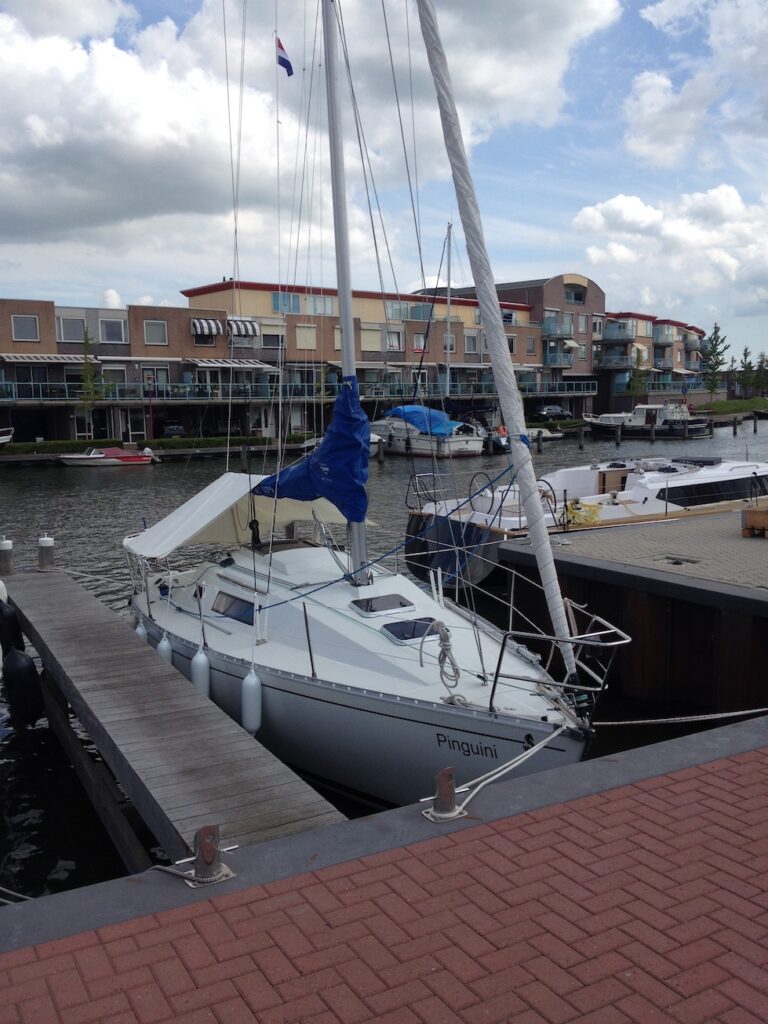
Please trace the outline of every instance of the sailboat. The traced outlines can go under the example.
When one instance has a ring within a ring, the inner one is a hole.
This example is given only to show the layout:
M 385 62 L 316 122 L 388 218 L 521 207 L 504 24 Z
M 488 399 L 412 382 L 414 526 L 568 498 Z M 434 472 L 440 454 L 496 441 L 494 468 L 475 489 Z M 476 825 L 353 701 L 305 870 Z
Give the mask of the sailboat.
M 311 777 L 386 804 L 408 804 L 431 794 L 436 773 L 451 765 L 459 782 L 472 782 L 513 764 L 519 774 L 574 763 L 583 756 L 590 737 L 590 712 L 616 647 L 628 639 L 605 623 L 560 599 L 554 635 L 539 633 L 536 651 L 513 632 L 504 632 L 445 598 L 439 576 L 426 588 L 368 558 L 366 529 L 369 423 L 360 405 L 356 376 L 341 123 L 339 114 L 336 3 L 323 0 L 324 47 L 342 346 L 342 385 L 327 434 L 316 451 L 272 476 L 226 473 L 154 526 L 124 540 L 133 572 L 132 605 L 139 631 L 198 687 L 287 764 Z M 168 558 L 184 547 L 203 544 L 219 550 L 194 568 L 176 572 L 169 567 Z M 333 528 L 347 530 L 343 548 L 334 541 Z M 302 536 L 302 524 L 311 524 L 311 536 Z

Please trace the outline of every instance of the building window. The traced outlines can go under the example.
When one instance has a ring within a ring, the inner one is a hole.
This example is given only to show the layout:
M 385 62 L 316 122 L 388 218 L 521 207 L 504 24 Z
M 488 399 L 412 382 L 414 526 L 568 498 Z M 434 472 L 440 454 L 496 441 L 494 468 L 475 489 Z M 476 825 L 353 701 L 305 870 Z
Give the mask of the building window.
M 474 321 L 475 325 L 479 325 L 481 322 L 481 314 L 479 306 L 474 309 Z
M 502 311 L 502 319 L 504 324 L 513 326 L 517 325 L 517 311 Z
M 579 343 L 578 348 L 578 360 L 586 360 L 587 356 L 587 345 L 584 343 Z
M 586 288 L 570 286 L 565 288 L 565 300 L 566 304 L 571 304 L 584 305 L 586 300 Z
M 477 345 L 477 334 L 473 333 L 465 334 L 464 345 L 465 353 L 476 354 L 478 350 Z
M 527 336 L 526 343 L 526 355 L 536 355 L 536 336 Z
M 435 318 L 435 312 L 433 304 L 419 304 L 411 307 L 409 313 L 409 318 L 413 320 L 432 322 Z
M 426 335 L 422 333 L 413 335 L 413 351 L 418 352 L 423 352 L 427 351 Z
M 313 325 L 298 325 L 296 328 L 296 342 L 297 350 L 317 350 L 317 328 Z
M 215 347 L 217 338 L 215 335 L 209 334 L 194 334 L 194 346 L 199 347 Z
M 300 314 L 300 294 L 281 292 L 272 292 L 272 311 L 275 313 L 289 313 Z
M 317 295 L 308 295 L 306 298 L 306 310 L 308 315 L 333 315 L 334 310 L 333 301 L 333 296 Z
M 409 305 L 405 302 L 390 300 L 384 302 L 385 312 L 385 318 L 390 321 L 402 321 L 409 318 Z
M 167 330 L 167 325 L 166 321 L 156 320 L 144 320 L 144 336 L 146 345 L 168 345 Z
M 455 353 L 456 349 L 456 336 L 452 333 L 444 335 L 443 348 L 443 352 Z
M 588 329 L 588 319 L 587 315 L 583 314 L 578 314 L 578 327 L 579 333 L 586 333 Z
M 284 343 L 284 339 L 283 335 L 275 333 L 265 333 L 262 334 L 262 347 L 265 349 L 280 349 Z
M 592 328 L 592 332 L 596 335 L 601 336 L 603 332 L 603 322 L 602 318 L 597 317 L 593 319 Z
M 508 346 L 510 354 L 514 355 L 515 351 L 516 339 L 516 335 L 506 335 L 507 341 Z
M 38 317 L 35 315 L 12 315 L 12 336 L 14 341 L 19 341 L 40 342 L 39 332 Z
M 403 350 L 402 343 L 402 334 L 398 331 L 387 331 L 387 352 L 399 352 Z
M 69 342 L 82 343 L 84 339 L 86 327 L 84 318 L 59 316 L 57 319 L 57 337 L 60 342 Z
M 101 319 L 99 322 L 99 337 L 101 343 L 110 344 L 124 344 L 126 341 L 126 324 L 124 320 L 120 319 Z

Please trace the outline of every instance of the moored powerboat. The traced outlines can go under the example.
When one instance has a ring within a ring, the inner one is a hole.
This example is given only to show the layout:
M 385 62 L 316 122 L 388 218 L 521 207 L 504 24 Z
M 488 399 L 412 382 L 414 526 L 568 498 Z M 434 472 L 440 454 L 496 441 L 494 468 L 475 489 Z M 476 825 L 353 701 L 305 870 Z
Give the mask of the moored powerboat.
M 145 466 L 160 461 L 150 448 L 144 448 L 141 452 L 114 447 L 101 449 L 97 448 L 88 448 L 84 453 L 59 455 L 58 461 L 67 466 L 74 467 L 104 467 L 127 466 Z
M 584 419 L 593 435 L 599 437 L 614 436 L 618 427 L 625 438 L 642 438 L 654 436 L 659 439 L 670 437 L 676 438 L 702 436 L 709 432 L 709 420 L 703 416 L 692 416 L 687 404 L 666 402 L 657 404 L 639 404 L 630 412 L 604 413 L 598 416 L 585 414 Z
M 486 442 L 487 430 L 470 423 L 450 419 L 448 415 L 440 410 L 418 405 L 404 405 L 395 407 L 380 418 L 371 423 L 371 431 L 383 437 L 386 453 L 443 458 L 478 455 L 483 452 Z

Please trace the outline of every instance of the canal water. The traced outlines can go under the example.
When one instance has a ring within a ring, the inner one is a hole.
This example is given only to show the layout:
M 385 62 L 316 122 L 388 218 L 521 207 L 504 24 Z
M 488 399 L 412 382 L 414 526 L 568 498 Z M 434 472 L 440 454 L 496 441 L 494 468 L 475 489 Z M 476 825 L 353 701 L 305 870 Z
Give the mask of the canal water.
M 119 613 L 126 614 L 129 583 L 122 538 L 151 525 L 217 477 L 226 468 L 223 456 L 199 460 L 166 462 L 139 470 L 50 467 L 0 468 L 0 532 L 13 540 L 16 571 L 37 567 L 37 539 L 46 532 L 55 538 L 56 565 Z M 0 886 L 34 897 L 124 875 L 122 864 L 43 719 L 34 729 L 14 729 L 0 690 Z M 761 420 L 755 435 L 751 422 L 745 422 L 734 437 L 731 427 L 716 429 L 714 438 L 658 442 L 652 448 L 647 441 L 623 442 L 618 450 L 613 442 L 586 442 L 581 451 L 575 438 L 547 444 L 533 457 L 537 473 L 606 457 L 711 455 L 768 460 L 768 420 Z M 369 473 L 369 553 L 386 557 L 390 565 L 403 567 L 401 546 L 407 517 L 405 497 L 411 472 L 430 472 L 431 461 L 389 457 L 382 464 L 372 460 Z M 478 473 L 494 479 L 505 469 L 503 457 L 482 456 L 439 465 L 447 493 L 466 494 Z M 611 730 L 597 737 L 594 754 L 603 754 L 678 734 L 671 732 L 636 730 Z M 631 717 L 631 710 L 613 705 L 609 696 L 601 718 Z M 270 472 L 274 467 L 268 462 L 251 466 L 254 472 Z M 240 468 L 237 453 L 231 467 Z

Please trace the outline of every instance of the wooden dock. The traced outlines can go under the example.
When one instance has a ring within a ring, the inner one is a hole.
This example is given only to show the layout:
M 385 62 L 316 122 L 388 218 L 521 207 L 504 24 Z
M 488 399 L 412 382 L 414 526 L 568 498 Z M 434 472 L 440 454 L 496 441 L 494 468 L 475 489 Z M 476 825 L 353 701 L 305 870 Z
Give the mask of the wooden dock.
M 178 860 L 190 854 L 196 830 L 205 825 L 219 825 L 222 844 L 251 845 L 345 820 L 341 814 L 208 699 L 201 697 L 190 683 L 131 630 L 129 624 L 62 573 L 29 573 L 6 578 L 10 601 L 17 611 L 22 629 L 41 658 L 45 670 L 43 687 L 48 717 L 129 870 L 144 870 L 151 862 L 121 810 L 121 795 L 116 782 L 170 858 Z M 91 760 L 69 724 L 68 705 L 94 743 L 110 772 Z

